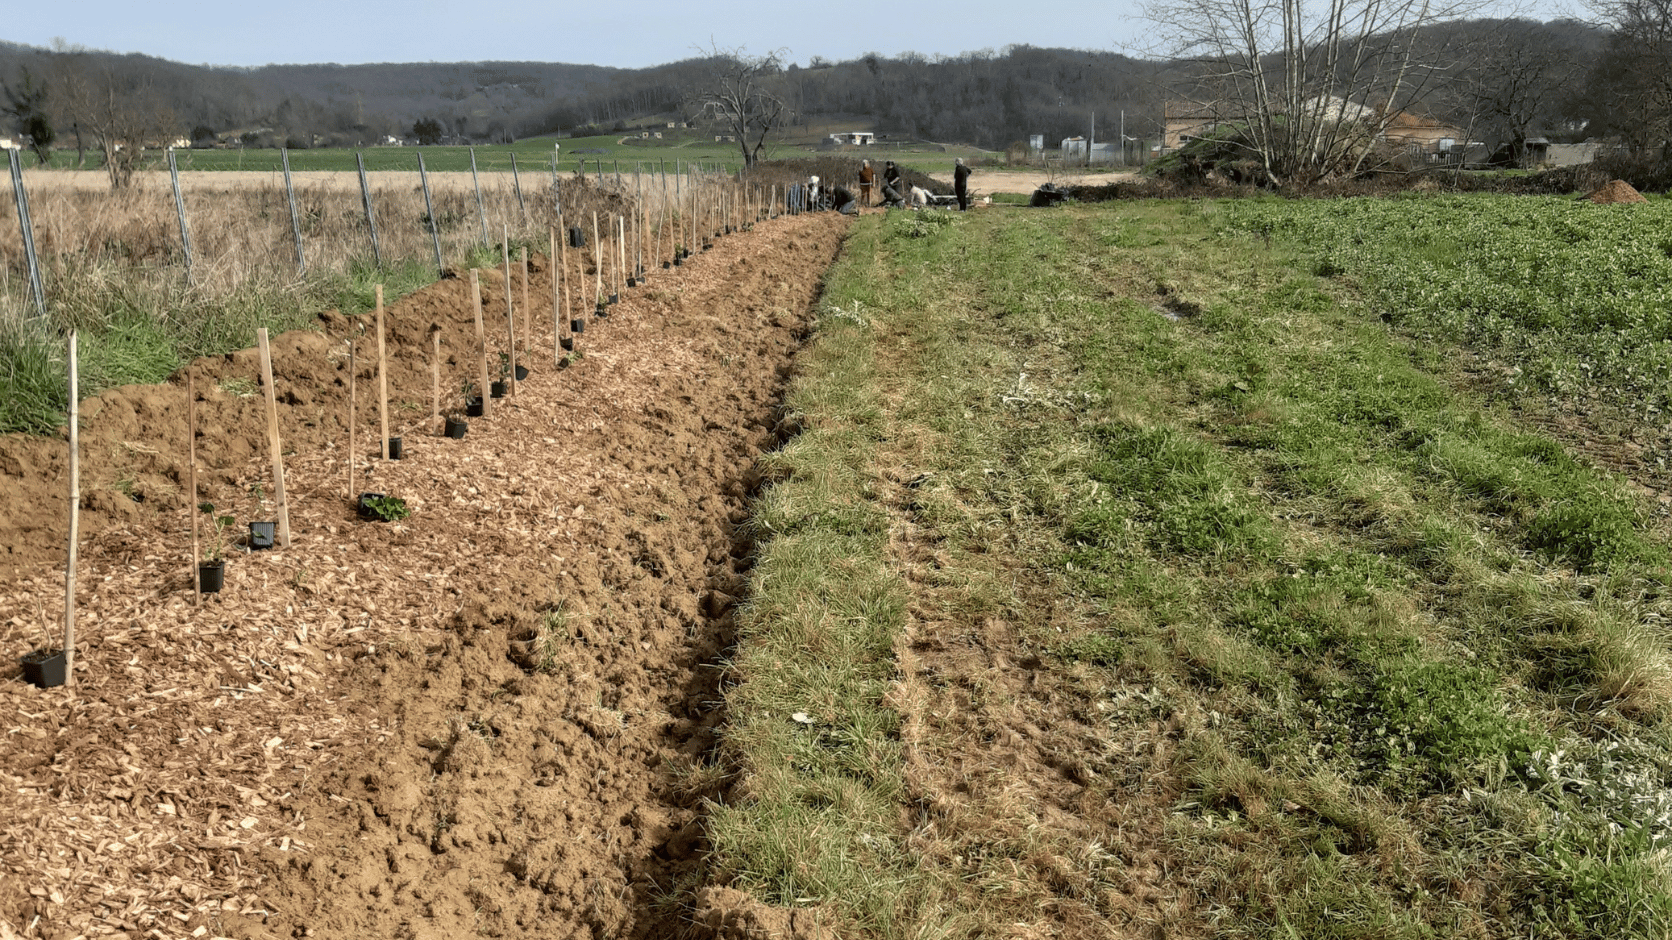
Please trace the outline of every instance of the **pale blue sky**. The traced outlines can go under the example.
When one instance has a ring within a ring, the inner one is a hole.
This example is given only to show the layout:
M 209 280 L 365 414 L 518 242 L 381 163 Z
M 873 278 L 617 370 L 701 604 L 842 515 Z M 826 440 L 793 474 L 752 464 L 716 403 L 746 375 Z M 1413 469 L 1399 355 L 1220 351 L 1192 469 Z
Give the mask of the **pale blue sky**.
M 637 68 L 692 57 L 712 39 L 722 47 L 746 46 L 752 54 L 787 47 L 791 59 L 804 65 L 815 54 L 835 62 L 871 51 L 891 56 L 907 51 L 949 55 L 1012 44 L 1121 51 L 1120 46 L 1143 41 L 1137 0 L 1098 3 L 1075 0 L 912 2 L 908 0 L 807 5 L 761 0 L 696 0 L 637 2 L 466 3 L 455 0 L 298 0 L 261 4 L 176 0 L 138 5 L 128 0 L 13 0 L 0 23 L 0 40 L 48 47 L 55 36 L 89 48 L 142 53 L 186 63 L 248 66 L 278 63 L 444 62 L 498 60 L 561 62 Z

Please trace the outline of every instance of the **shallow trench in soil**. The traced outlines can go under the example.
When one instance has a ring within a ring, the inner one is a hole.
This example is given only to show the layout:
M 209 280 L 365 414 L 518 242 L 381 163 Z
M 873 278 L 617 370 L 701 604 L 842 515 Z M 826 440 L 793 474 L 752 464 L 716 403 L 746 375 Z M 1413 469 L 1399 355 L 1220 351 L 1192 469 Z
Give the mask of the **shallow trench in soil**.
M 144 497 L 103 515 L 83 551 L 82 639 L 74 687 L 40 691 L 19 682 L 15 657 L 0 666 L 0 706 L 22 714 L 0 739 L 0 923 L 28 937 L 127 935 L 274 937 L 662 937 L 689 931 L 704 913 L 690 909 L 706 845 L 700 808 L 723 776 L 706 768 L 724 717 L 721 664 L 754 551 L 744 525 L 759 454 L 781 443 L 779 404 L 825 271 L 838 253 L 847 220 L 828 214 L 775 220 L 720 240 L 680 268 L 657 272 L 578 338 L 585 356 L 560 370 L 552 365 L 549 264 L 534 262 L 530 308 L 547 312 L 532 375 L 457 441 L 444 438 L 429 413 L 429 370 L 419 359 L 433 328 L 445 337 L 448 389 L 468 373 L 474 324 L 467 279 L 447 279 L 390 308 L 391 348 L 404 351 L 391 394 L 407 459 L 375 461 L 376 425 L 365 403 L 376 376 L 363 355 L 356 363 L 362 434 L 351 478 L 342 420 L 348 364 L 336 347 L 347 326 L 276 340 L 293 546 L 256 555 L 230 549 L 226 591 L 197 607 L 191 602 L 185 505 L 172 449 L 141 435 L 179 423 L 185 396 L 176 384 L 100 397 L 114 429 L 90 435 L 94 445 L 138 462 L 125 471 Z M 38 561 L 51 526 L 42 522 L 13 541 L 18 567 L 0 585 L 0 636 L 19 653 L 62 607 L 61 573 Z M 273 498 L 260 448 L 227 431 L 198 492 L 247 521 L 270 512 Z M 247 423 L 253 404 L 226 390 L 225 376 L 250 365 L 243 353 L 199 365 L 199 397 L 214 421 Z M 349 492 L 376 490 L 406 497 L 414 514 L 395 524 L 356 521 Z M 493 276 L 483 271 L 493 332 Z

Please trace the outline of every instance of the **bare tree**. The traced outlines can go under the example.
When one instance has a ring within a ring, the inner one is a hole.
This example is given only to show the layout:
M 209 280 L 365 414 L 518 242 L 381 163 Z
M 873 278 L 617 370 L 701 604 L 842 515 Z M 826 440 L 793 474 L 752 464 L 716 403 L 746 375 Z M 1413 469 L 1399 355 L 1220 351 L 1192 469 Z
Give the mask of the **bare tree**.
M 758 161 L 769 135 L 781 125 L 787 109 L 776 82 L 788 53 L 788 49 L 780 49 L 758 56 L 747 55 L 744 46 L 726 51 L 713 44 L 707 52 L 711 73 L 694 97 L 694 103 L 717 117 L 736 139 L 746 166 L 753 167 Z
M 1420 99 L 1445 62 L 1427 57 L 1436 51 L 1419 40 L 1424 27 L 1467 16 L 1481 6 L 1481 0 L 1150 0 L 1144 9 L 1171 54 L 1185 59 L 1195 67 L 1187 96 L 1205 125 L 1228 126 L 1269 178 L 1278 185 L 1305 187 L 1330 177 L 1357 172 L 1399 110 Z
M 78 134 L 84 128 L 91 133 L 103 152 L 107 174 L 113 189 L 125 188 L 142 161 L 146 148 L 164 148 L 180 135 L 180 122 L 172 109 L 164 106 L 143 78 L 119 72 L 106 61 L 100 61 L 85 53 L 73 52 L 59 56 L 59 86 L 63 105 L 72 117 Z
M 1614 30 L 1602 55 L 1590 71 L 1586 104 L 1596 132 L 1618 136 L 1634 154 L 1656 158 L 1662 165 L 1672 165 L 1672 0 L 1601 0 L 1593 5 Z
M 1460 93 L 1481 134 L 1493 149 L 1505 148 L 1514 165 L 1526 165 L 1528 139 L 1560 122 L 1562 108 L 1583 73 L 1583 66 L 1572 53 L 1572 47 L 1559 42 L 1536 23 L 1511 20 L 1484 36 L 1480 51 L 1463 71 Z
M 7 102 L 3 110 L 13 117 L 16 129 L 20 135 L 27 139 L 36 156 L 39 165 L 45 165 L 51 158 L 50 148 L 56 136 L 46 107 L 47 89 L 25 66 L 21 71 L 20 86 L 15 89 L 8 84 L 0 83 Z

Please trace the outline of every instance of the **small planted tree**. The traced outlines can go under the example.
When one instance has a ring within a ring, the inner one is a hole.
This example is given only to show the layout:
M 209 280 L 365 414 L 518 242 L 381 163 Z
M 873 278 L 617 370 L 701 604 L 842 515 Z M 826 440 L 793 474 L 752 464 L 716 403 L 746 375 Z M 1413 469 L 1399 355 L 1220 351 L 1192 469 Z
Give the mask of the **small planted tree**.
M 208 517 L 208 530 L 209 538 L 203 552 L 203 557 L 199 564 L 199 582 L 202 593 L 219 593 L 224 583 L 224 552 L 227 532 L 235 523 L 234 516 L 218 514 L 213 503 L 205 501 L 198 505 L 199 511 Z

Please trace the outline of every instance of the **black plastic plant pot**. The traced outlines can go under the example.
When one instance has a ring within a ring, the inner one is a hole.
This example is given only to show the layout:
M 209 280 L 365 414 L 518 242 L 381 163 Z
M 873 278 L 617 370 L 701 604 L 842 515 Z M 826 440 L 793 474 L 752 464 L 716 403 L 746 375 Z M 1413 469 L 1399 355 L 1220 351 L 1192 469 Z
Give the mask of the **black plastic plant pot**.
M 670 269 L 673 263 L 669 261 L 663 261 L 662 264 L 662 269 L 666 270 Z
M 676 255 L 672 262 L 673 266 L 682 266 L 683 257 L 682 255 Z
M 626 287 L 632 288 L 637 286 L 637 279 L 633 276 L 629 276 L 626 280 Z
M 249 546 L 252 551 L 272 549 L 275 545 L 276 533 L 276 522 L 249 522 L 250 535 L 249 540 Z
M 595 319 L 607 319 L 609 315 L 606 302 L 600 301 L 594 312 Z
M 616 305 L 619 301 L 619 294 L 613 293 L 609 295 L 607 302 L 608 305 Z
M 401 437 L 390 437 L 387 442 L 389 459 L 394 460 L 402 460 L 404 452 Z
M 466 405 L 466 411 L 467 417 L 481 417 L 485 414 L 483 400 L 479 396 L 468 399 Z
M 507 393 L 507 383 L 503 381 L 497 381 L 491 383 L 490 389 L 491 397 L 497 399 L 505 397 Z
M 462 439 L 465 435 L 468 429 L 468 422 L 463 419 L 455 417 L 448 417 L 445 422 L 444 429 L 445 436 L 452 439 Z
M 561 348 L 565 351 L 573 351 L 574 347 L 574 341 L 572 337 L 566 336 L 560 338 L 559 343 Z
M 63 650 L 47 650 L 37 649 L 20 658 L 25 680 L 38 688 L 50 688 L 63 685 L 66 680 L 66 672 L 67 658 Z
M 225 562 L 217 559 L 217 561 L 203 562 L 199 564 L 199 572 L 200 592 L 205 594 L 212 593 L 219 593 L 224 586 Z
M 361 519 L 371 521 L 381 521 L 381 517 L 372 506 L 372 501 L 386 498 L 386 494 L 375 492 L 362 492 L 358 497 L 356 503 L 357 514 Z
M 584 318 L 573 318 L 570 325 L 572 333 L 579 334 L 585 332 L 585 322 Z
M 529 369 L 521 365 L 515 366 L 515 376 L 517 381 L 522 381 L 527 379 L 530 373 Z

